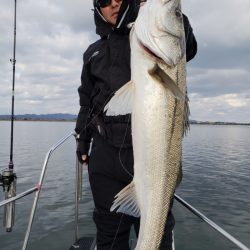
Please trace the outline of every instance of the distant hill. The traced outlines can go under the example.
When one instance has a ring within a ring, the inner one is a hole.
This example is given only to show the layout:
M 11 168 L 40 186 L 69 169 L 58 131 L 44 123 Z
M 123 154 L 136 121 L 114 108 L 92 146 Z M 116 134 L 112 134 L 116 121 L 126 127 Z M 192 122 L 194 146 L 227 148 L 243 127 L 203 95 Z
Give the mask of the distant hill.
M 190 120 L 189 123 L 192 124 L 208 125 L 250 125 L 250 123 L 244 123 L 228 122 L 223 122 L 217 121 L 213 122 L 209 121 L 202 121 Z
M 26 121 L 74 121 L 77 119 L 77 115 L 65 113 L 57 113 L 55 114 L 29 114 L 15 115 L 15 120 Z M 192 124 L 198 124 L 205 125 L 203 124 L 210 125 L 250 125 L 250 123 L 245 123 L 225 122 L 220 122 L 218 121 L 214 122 L 206 121 L 202 121 L 190 120 L 189 123 Z M 12 116 L 8 115 L 0 115 L 0 120 L 10 120 Z
M 58 113 L 54 114 L 29 114 L 15 115 L 15 120 L 19 120 L 44 121 L 72 121 L 76 120 L 77 116 L 77 115 L 70 114 L 64 113 Z M 9 120 L 11 119 L 11 115 L 0 115 L 0 120 Z

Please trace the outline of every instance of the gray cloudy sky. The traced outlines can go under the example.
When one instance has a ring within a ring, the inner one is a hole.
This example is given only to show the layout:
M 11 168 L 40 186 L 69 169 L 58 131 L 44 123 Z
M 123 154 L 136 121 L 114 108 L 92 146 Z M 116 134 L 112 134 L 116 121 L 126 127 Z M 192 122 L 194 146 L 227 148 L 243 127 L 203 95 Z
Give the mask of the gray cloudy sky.
M 16 79 L 16 103 L 15 114 L 35 113 L 39 114 L 46 113 L 70 113 L 77 114 L 79 108 L 77 88 L 80 84 L 80 78 L 82 63 L 82 55 L 89 44 L 97 39 L 95 32 L 91 8 L 92 0 L 17 0 L 17 26 Z M 191 113 L 191 119 L 217 121 L 250 122 L 250 31 L 249 27 L 250 21 L 250 0 L 182 0 L 183 12 L 188 15 L 198 41 L 199 50 L 195 59 L 188 64 L 188 75 L 187 79 L 190 99 Z M 13 30 L 14 0 L 0 0 L 0 99 L 0 114 L 9 114 L 11 109 L 12 67 L 9 59 L 13 57 Z

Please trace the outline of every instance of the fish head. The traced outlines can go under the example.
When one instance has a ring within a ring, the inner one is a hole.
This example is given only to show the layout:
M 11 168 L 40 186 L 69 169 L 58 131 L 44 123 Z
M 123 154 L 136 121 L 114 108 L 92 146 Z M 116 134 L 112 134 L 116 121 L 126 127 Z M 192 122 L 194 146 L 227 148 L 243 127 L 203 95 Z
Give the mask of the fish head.
M 169 66 L 175 66 L 181 60 L 185 53 L 185 36 L 183 24 L 183 18 L 181 10 L 181 4 L 180 0 L 148 0 L 141 8 L 138 15 L 137 19 L 135 23 L 135 33 L 139 42 L 152 54 L 161 59 Z

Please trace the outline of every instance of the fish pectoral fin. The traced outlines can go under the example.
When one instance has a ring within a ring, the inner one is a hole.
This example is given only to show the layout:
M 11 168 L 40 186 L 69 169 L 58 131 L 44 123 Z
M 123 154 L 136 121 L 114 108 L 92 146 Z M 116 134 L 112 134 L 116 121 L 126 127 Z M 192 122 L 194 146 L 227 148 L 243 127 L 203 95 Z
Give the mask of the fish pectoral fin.
M 110 209 L 111 212 L 117 209 L 116 212 L 124 213 L 125 214 L 136 217 L 140 217 L 140 210 L 137 203 L 136 195 L 135 190 L 134 183 L 132 180 L 132 182 L 120 191 L 115 197 L 113 204 Z
M 168 89 L 169 89 L 174 96 L 178 99 L 181 100 L 185 100 L 185 96 L 181 91 L 174 81 L 169 77 L 170 76 L 163 71 L 158 65 L 159 64 L 155 64 L 155 65 L 152 69 L 148 71 L 151 76 L 156 80 L 162 84 Z
M 129 114 L 132 112 L 133 94 L 133 85 L 132 81 L 130 81 L 128 82 L 115 92 L 115 94 L 111 99 L 106 105 L 104 109 L 105 112 L 106 110 L 106 115 L 109 116 L 113 116 Z

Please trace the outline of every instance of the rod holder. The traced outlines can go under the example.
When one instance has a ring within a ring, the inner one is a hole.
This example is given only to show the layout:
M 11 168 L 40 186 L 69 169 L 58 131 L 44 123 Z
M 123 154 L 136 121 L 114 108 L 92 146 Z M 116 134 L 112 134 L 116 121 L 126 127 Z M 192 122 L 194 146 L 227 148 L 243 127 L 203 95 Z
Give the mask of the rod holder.
M 5 193 L 5 200 L 12 198 L 16 196 L 16 175 L 13 171 L 12 169 L 5 169 L 2 174 L 1 177 L 1 185 L 3 186 L 3 190 Z M 14 225 L 15 211 L 15 203 L 14 201 L 10 203 L 9 203 L 4 206 L 4 211 L 3 226 L 6 230 L 6 232 L 11 232 Z

